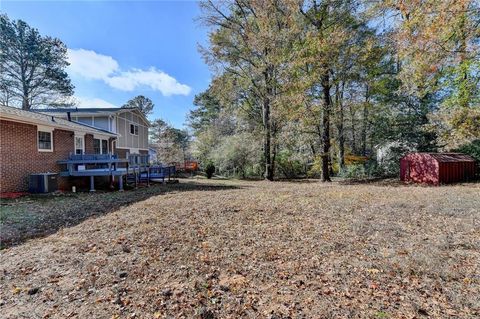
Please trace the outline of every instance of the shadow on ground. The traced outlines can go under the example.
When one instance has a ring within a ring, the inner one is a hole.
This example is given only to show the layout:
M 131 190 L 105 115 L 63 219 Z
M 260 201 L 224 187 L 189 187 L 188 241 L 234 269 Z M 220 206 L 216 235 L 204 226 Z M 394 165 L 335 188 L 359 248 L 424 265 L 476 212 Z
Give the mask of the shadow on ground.
M 105 215 L 127 205 L 142 201 L 154 196 L 175 192 L 204 191 L 215 191 L 239 189 L 244 187 L 185 181 L 181 183 L 171 184 L 154 184 L 149 187 L 142 187 L 123 192 L 113 191 L 101 191 L 94 193 L 66 193 L 58 195 L 31 195 L 17 199 L 1 200 L 0 213 L 0 249 L 20 244 L 29 239 L 50 235 L 62 228 L 74 226 L 91 217 Z
M 367 179 L 344 179 L 337 182 L 341 185 L 359 185 L 384 186 L 399 187 L 406 186 L 406 184 L 401 181 L 397 178 L 369 178 Z
M 434 185 L 426 183 L 406 183 L 397 178 L 373 178 L 371 179 L 349 179 L 338 181 L 339 185 L 364 185 L 384 187 L 388 186 L 389 187 L 428 187 L 426 188 L 433 187 L 439 187 L 439 186 Z M 454 183 L 444 184 L 440 184 L 440 187 L 445 187 L 452 186 L 467 185 L 471 185 L 480 184 L 480 181 L 473 180 L 471 181 L 466 181 Z

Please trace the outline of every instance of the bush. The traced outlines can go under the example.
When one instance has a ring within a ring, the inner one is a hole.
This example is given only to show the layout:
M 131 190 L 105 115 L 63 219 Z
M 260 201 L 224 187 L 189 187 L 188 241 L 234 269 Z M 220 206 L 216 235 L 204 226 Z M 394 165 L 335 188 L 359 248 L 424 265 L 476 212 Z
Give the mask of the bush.
M 321 176 L 322 168 L 322 157 L 317 155 L 317 157 L 316 155 L 312 164 L 311 164 L 309 169 L 307 173 L 307 176 L 310 178 L 317 178 Z
M 252 134 L 248 133 L 241 133 L 241 134 L 223 137 L 216 147 L 211 151 L 210 155 L 211 161 L 215 164 L 218 174 L 229 177 L 233 177 L 233 176 L 242 178 L 253 177 L 249 174 L 254 174 L 258 170 L 254 167 L 260 162 L 261 146 Z
M 215 172 L 215 168 L 214 164 L 210 162 L 211 163 L 208 163 L 205 169 L 205 172 L 208 179 L 211 179 L 213 175 Z
M 469 155 L 474 158 L 477 162 L 480 162 L 480 140 L 475 140 L 472 142 L 461 146 L 453 151 L 458 152 Z
M 276 162 L 278 171 L 286 178 L 289 179 L 297 178 L 302 175 L 305 175 L 305 170 L 303 165 L 300 160 L 296 159 L 293 155 L 291 151 L 287 150 L 283 150 L 277 155 Z
M 339 176 L 346 178 L 357 179 L 364 179 L 368 177 L 364 165 L 354 164 L 352 165 L 346 165 L 344 169 L 339 172 Z
M 392 142 L 377 148 L 378 171 L 382 173 L 383 176 L 393 177 L 394 176 L 398 176 L 400 172 L 400 159 L 408 153 L 416 151 L 415 147 L 406 144 L 401 142 Z
M 346 155 L 345 158 L 345 165 L 356 165 L 365 164 L 368 160 L 369 159 L 365 156 L 355 155 Z
M 358 164 L 346 165 L 345 169 L 339 172 L 339 176 L 346 178 L 357 179 L 364 179 L 369 178 L 380 177 L 385 175 L 383 170 L 381 166 L 379 166 L 375 160 L 369 160 L 362 164 Z
M 480 140 L 475 140 L 472 142 L 461 146 L 453 151 L 458 152 L 465 154 L 466 154 L 472 157 L 476 160 L 476 164 L 477 168 L 476 169 L 476 173 L 477 179 L 480 179 Z

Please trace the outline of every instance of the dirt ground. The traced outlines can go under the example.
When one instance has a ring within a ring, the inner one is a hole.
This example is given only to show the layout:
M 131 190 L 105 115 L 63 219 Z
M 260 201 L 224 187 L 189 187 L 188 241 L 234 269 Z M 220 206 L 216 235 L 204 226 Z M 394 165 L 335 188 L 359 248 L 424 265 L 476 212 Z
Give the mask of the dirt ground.
M 112 209 L 88 218 L 73 227 L 62 228 L 47 237 L 32 239 L 1 251 L 0 280 L 0 313 L 2 318 L 478 318 L 480 314 L 480 183 L 438 187 L 399 186 L 379 183 L 350 185 L 335 183 L 327 185 L 312 181 L 298 182 L 183 181 L 183 187 L 173 185 L 169 191 L 159 188 L 135 203 Z M 86 207 L 96 197 L 83 197 Z

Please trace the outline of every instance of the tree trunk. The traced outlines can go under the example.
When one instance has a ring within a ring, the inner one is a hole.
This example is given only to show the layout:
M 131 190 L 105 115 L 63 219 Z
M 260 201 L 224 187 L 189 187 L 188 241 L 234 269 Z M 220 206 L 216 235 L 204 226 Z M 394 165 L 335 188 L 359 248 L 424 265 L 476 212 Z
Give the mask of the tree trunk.
M 365 97 L 365 102 L 363 108 L 363 122 L 361 135 L 362 141 L 362 148 L 361 152 L 362 156 L 366 156 L 367 152 L 367 140 L 368 120 L 369 112 L 368 108 L 369 100 L 369 88 L 367 84 L 366 88 Z
M 338 109 L 338 119 L 337 124 L 339 148 L 338 156 L 339 166 L 340 170 L 343 170 L 345 166 L 345 144 L 344 121 L 343 98 L 344 87 L 345 83 L 343 81 L 341 91 L 340 91 L 337 84 L 336 100 Z
M 351 129 L 352 141 L 351 146 L 352 144 L 352 150 L 354 154 L 357 154 L 356 135 L 355 111 L 354 110 L 352 104 L 350 104 L 350 108 L 351 124 Z
M 270 107 L 270 99 L 272 92 L 270 84 L 270 67 L 268 67 L 264 74 L 266 89 L 266 94 L 263 100 L 263 116 L 264 150 L 264 159 L 265 167 L 264 178 L 271 181 L 273 180 L 273 169 L 271 153 L 271 130 Z
M 271 138 L 270 115 L 270 103 L 268 98 L 265 98 L 263 108 L 263 115 L 264 137 L 264 156 L 265 170 L 264 177 L 268 180 L 273 180 L 273 174 L 271 164 Z
M 22 109 L 24 110 L 28 110 L 30 109 L 30 105 L 28 97 L 24 96 L 22 102 Z
M 275 165 L 276 158 L 278 145 L 277 144 L 274 139 L 274 141 L 272 149 L 271 164 L 271 175 L 269 179 L 268 180 L 272 181 L 274 179 Z
M 29 110 L 31 107 L 29 99 L 29 95 L 28 88 L 25 83 L 23 86 L 23 92 L 22 105 L 22 109 L 25 110 Z
M 323 97 L 324 103 L 322 121 L 323 126 L 322 129 L 322 144 L 323 148 L 322 159 L 322 167 L 321 182 L 330 182 L 329 158 L 330 148 L 330 120 L 331 104 L 331 100 L 330 91 L 331 87 L 329 75 L 327 70 L 322 78 Z

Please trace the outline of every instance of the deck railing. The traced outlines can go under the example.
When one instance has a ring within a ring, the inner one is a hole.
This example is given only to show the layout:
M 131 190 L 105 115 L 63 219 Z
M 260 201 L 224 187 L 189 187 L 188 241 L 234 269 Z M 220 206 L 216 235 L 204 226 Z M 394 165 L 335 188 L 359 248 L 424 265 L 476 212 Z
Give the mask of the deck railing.
M 150 155 L 146 154 L 127 154 L 128 161 L 130 166 L 150 166 L 150 162 L 149 159 Z
M 118 166 L 123 164 L 128 166 L 128 159 L 118 159 L 117 155 L 108 153 L 110 154 L 70 154 L 68 159 L 59 161 L 56 163 L 67 166 L 67 171 L 59 173 L 64 176 L 90 177 L 90 191 L 95 191 L 94 184 L 94 176 L 108 176 L 112 177 L 112 182 L 115 175 L 119 177 L 119 186 L 120 190 L 123 190 L 123 181 L 122 177 L 128 173 L 128 168 L 121 168 Z
M 61 176 L 79 176 L 90 177 L 90 190 L 94 192 L 94 176 L 108 176 L 112 177 L 112 182 L 116 175 L 119 179 L 119 188 L 123 191 L 123 177 L 127 175 L 127 181 L 133 180 L 136 186 L 142 180 L 146 181 L 148 185 L 151 179 L 162 179 L 164 182 L 165 178 L 169 179 L 175 175 L 175 166 L 151 166 L 149 160 L 149 155 L 145 154 L 127 154 L 126 159 L 119 159 L 117 154 L 70 154 L 68 159 L 59 161 L 56 163 L 67 166 L 67 171 L 61 172 Z
M 69 156 L 69 160 L 79 161 L 83 160 L 87 161 L 94 160 L 101 160 L 118 159 L 118 155 L 109 153 L 107 154 L 70 154 Z

